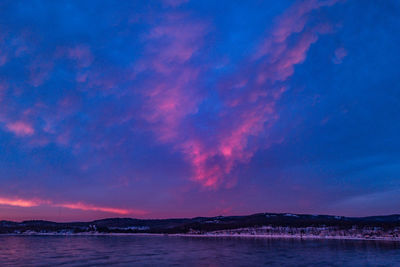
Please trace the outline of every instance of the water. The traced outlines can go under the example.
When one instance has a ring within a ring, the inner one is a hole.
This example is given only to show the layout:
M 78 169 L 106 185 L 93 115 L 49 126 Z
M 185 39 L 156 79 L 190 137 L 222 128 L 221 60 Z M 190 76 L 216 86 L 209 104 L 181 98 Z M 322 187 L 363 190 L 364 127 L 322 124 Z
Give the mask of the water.
M 400 266 L 400 244 L 395 242 L 336 240 L 308 240 L 286 239 L 242 238 L 189 237 L 167 236 L 0 236 L 0 266 L 110 266 L 225 266 L 325 266 Z

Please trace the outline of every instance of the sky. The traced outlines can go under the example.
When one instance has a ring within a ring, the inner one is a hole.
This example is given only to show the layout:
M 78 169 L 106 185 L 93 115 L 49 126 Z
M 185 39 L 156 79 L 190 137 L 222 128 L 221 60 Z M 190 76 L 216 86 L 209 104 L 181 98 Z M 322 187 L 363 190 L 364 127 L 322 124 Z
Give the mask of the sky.
M 400 2 L 396 0 L 309 0 L 251 1 L 171 0 L 123 1 L 92 0 L 74 1 L 31 0 L 21 1 L 5 0 L 0 6 L 0 219 L 18 221 L 30 219 L 61 221 L 91 220 L 110 217 L 161 218 L 252 214 L 260 212 L 280 212 L 358 216 L 400 213 Z

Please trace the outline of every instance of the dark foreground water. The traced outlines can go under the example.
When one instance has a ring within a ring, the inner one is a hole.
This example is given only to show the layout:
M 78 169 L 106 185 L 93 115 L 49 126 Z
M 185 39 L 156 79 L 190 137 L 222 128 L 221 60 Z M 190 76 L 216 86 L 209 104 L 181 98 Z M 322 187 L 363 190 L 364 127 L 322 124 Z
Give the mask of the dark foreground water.
M 259 238 L 230 238 L 159 236 L 0 236 L 0 266 L 111 266 L 264 266 L 400 266 L 400 244 L 395 242 L 332 240 L 265 239 Z

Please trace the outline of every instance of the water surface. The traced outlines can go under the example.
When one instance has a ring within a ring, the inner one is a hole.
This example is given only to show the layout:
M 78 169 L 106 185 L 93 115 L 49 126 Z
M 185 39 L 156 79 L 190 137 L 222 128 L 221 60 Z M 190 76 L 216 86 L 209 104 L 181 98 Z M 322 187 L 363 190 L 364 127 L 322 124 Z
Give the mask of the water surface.
M 400 266 L 400 244 L 395 242 L 348 240 L 309 240 L 287 239 L 201 237 L 155 236 L 0 236 L 0 266 L 111 266 L 239 266 L 396 266 Z

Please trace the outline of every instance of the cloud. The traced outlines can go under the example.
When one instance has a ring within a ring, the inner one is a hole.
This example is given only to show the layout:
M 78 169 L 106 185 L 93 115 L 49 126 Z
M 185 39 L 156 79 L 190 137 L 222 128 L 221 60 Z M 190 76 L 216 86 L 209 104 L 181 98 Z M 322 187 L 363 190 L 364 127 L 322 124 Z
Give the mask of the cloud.
M 334 54 L 334 58 L 331 60 L 336 64 L 341 64 L 343 60 L 347 55 L 347 50 L 345 48 L 341 47 L 340 47 L 336 49 Z
M 94 58 L 89 47 L 84 45 L 79 45 L 72 48 L 69 48 L 67 52 L 67 56 L 77 62 L 78 67 L 87 67 L 91 65 L 94 59 Z
M 55 203 L 49 200 L 35 199 L 8 198 L 0 197 L 0 205 L 5 205 L 9 206 L 22 207 L 24 208 L 29 207 L 44 206 L 57 207 L 85 211 L 98 211 L 108 213 L 123 215 L 144 215 L 148 213 L 147 211 L 136 209 L 124 209 L 108 207 L 94 205 L 81 202 L 69 203 Z
M 278 107 L 281 96 L 290 89 L 285 82 L 293 75 L 296 65 L 305 61 L 311 45 L 318 41 L 319 35 L 332 32 L 332 27 L 327 23 L 310 19 L 314 11 L 333 5 L 336 1 L 321 1 L 312 0 L 297 2 L 276 19 L 272 28 L 268 28 L 251 55 L 241 60 L 233 73 L 224 73 L 216 78 L 214 71 L 221 60 L 215 60 L 209 49 L 218 37 L 211 20 L 164 6 L 154 11 L 159 19 L 155 20 L 144 15 L 135 24 L 145 23 L 145 30 L 130 40 L 131 31 L 120 27 L 124 18 L 114 21 L 107 35 L 98 36 L 99 43 L 83 38 L 86 42 L 58 40 L 50 45 L 46 51 L 40 51 L 41 46 L 46 47 L 40 38 L 28 38 L 31 50 L 39 52 L 29 55 L 21 54 L 24 64 L 21 73 L 28 73 L 27 77 L 16 77 L 9 82 L 12 89 L 1 119 L 6 129 L 19 137 L 36 135 L 28 141 L 39 146 L 54 144 L 71 149 L 72 154 L 102 152 L 98 154 L 109 160 L 117 153 L 132 132 L 150 130 L 155 142 L 168 146 L 180 153 L 192 168 L 191 179 L 208 188 L 216 188 L 221 185 L 232 186 L 235 182 L 234 170 L 238 165 L 249 162 L 256 151 L 283 141 L 285 137 L 271 138 L 269 131 L 279 119 Z M 27 83 L 34 86 L 35 94 L 31 93 L 23 86 Z M 209 114 L 204 106 L 211 106 L 215 109 Z M 169 4 L 177 6 L 185 1 L 179 1 Z M 133 57 L 132 46 L 139 51 Z M 25 101 L 18 101 L 17 96 L 26 97 Z M 16 122 L 14 113 L 22 119 Z M 103 36 L 114 36 L 111 41 Z M 35 122 L 36 128 L 26 121 Z M 95 162 L 101 162 L 98 155 Z M 128 48 L 124 50 L 125 41 Z
M 1 198 L 0 198 L 0 205 L 4 205 L 20 207 L 32 207 L 37 206 L 39 205 L 36 201 L 20 199 Z
M 139 68 L 138 73 L 153 72 L 153 78 L 145 81 L 142 87 L 144 99 L 143 111 L 142 115 L 144 119 L 148 121 L 159 142 L 177 142 L 181 137 L 179 132 L 184 120 L 189 114 L 193 114 L 197 112 L 197 108 L 202 99 L 196 82 L 201 69 L 190 62 L 194 54 L 200 50 L 204 37 L 207 33 L 207 27 L 206 23 L 188 21 L 184 15 L 176 15 L 172 16 L 168 16 L 164 23 L 153 28 L 145 38 L 147 56 L 139 63 Z
M 220 122 L 215 139 L 211 144 L 203 144 L 195 149 L 191 148 L 187 150 L 196 169 L 195 179 L 208 187 L 217 187 L 228 175 L 232 181 L 232 170 L 239 163 L 247 163 L 258 149 L 264 149 L 275 143 L 282 142 L 282 139 L 274 140 L 268 137 L 268 130 L 279 118 L 276 108 L 277 103 L 282 94 L 288 89 L 280 83 L 289 78 L 294 72 L 294 66 L 303 62 L 312 43 L 317 41 L 319 33 L 329 32 L 329 25 L 310 25 L 306 30 L 307 17 L 308 13 L 320 7 L 330 5 L 337 1 L 327 1 L 322 3 L 317 1 L 300 1 L 295 4 L 278 19 L 276 25 L 261 44 L 257 52 L 249 61 L 244 63 L 238 73 L 234 74 L 230 82 L 221 86 L 221 95 L 225 102 L 225 110 L 220 115 Z M 262 136 L 262 141 L 248 142 L 252 138 L 259 138 Z
M 273 30 L 268 34 L 268 38 L 265 39 L 258 49 L 257 53 L 253 56 L 256 60 L 266 55 L 271 53 L 271 48 L 276 59 L 281 54 L 288 45 L 287 41 L 290 36 L 297 33 L 301 33 L 305 28 L 310 16 L 311 12 L 320 8 L 324 7 L 328 7 L 334 5 L 341 0 L 328 0 L 324 1 L 316 0 L 309 0 L 305 1 L 297 1 L 287 10 L 278 18 L 275 26 Z
M 144 215 L 148 212 L 141 210 L 126 209 L 122 209 L 107 207 L 91 205 L 79 202 L 76 203 L 71 203 L 55 204 L 51 205 L 55 207 L 60 207 L 64 208 L 81 210 L 86 211 L 98 211 L 123 215 Z
M 6 124 L 6 126 L 7 130 L 11 132 L 20 137 L 29 136 L 33 135 L 35 132 L 34 128 L 29 123 L 21 121 L 14 121 L 16 122 L 11 122 Z
M 279 118 L 276 109 L 277 101 L 287 89 L 282 83 L 293 75 L 295 65 L 303 62 L 311 45 L 318 40 L 318 35 L 331 32 L 331 25 L 320 23 L 308 25 L 310 12 L 323 7 L 332 5 L 338 1 L 298 1 L 278 18 L 275 25 L 260 44 L 255 54 L 241 64 L 241 68 L 219 87 L 221 107 L 215 123 L 208 126 L 208 132 L 199 135 L 195 119 L 189 117 L 198 112 L 200 104 L 208 100 L 196 83 L 201 68 L 190 64 L 196 57 L 196 52 L 200 50 L 206 33 L 204 26 L 175 20 L 165 26 L 158 26 L 150 31 L 149 39 L 163 42 L 154 47 L 159 47 L 147 69 L 151 69 L 163 77 L 152 83 L 147 84 L 145 118 L 153 125 L 152 129 L 160 143 L 173 143 L 175 149 L 183 153 L 192 166 L 194 173 L 192 179 L 209 188 L 216 188 L 225 182 L 228 187 L 236 181 L 231 173 L 237 164 L 248 162 L 258 149 L 267 147 L 276 142 L 282 142 L 282 137 L 278 140 L 268 139 L 268 130 Z M 248 142 L 252 138 L 262 138 L 264 143 Z

